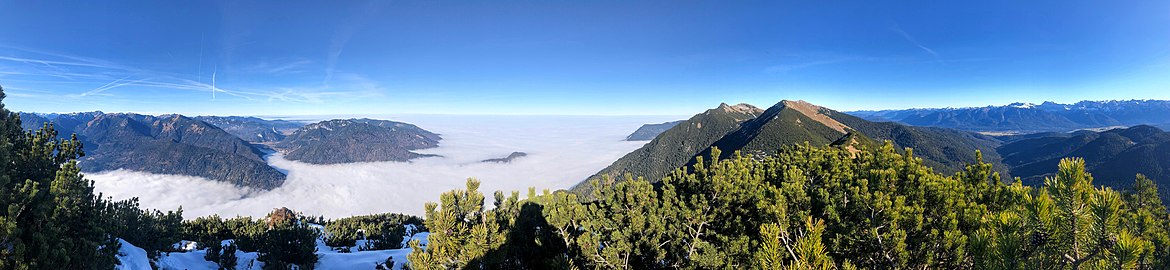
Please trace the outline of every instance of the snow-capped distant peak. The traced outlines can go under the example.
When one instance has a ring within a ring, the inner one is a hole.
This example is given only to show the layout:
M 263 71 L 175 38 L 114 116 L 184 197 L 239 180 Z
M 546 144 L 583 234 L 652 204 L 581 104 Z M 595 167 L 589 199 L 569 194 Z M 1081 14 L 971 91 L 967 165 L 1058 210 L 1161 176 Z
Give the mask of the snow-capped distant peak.
M 1030 103 L 1023 103 L 1018 102 L 1010 104 L 1009 103 L 1009 107 L 1031 109 L 1036 107 L 1036 104 Z

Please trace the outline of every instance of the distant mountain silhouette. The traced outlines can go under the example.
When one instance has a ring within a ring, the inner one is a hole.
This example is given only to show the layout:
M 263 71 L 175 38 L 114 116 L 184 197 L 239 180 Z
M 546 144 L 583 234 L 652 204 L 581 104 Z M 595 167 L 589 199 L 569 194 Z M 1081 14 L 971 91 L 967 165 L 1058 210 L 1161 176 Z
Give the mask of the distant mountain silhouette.
M 421 149 L 437 147 L 441 137 L 437 134 L 422 129 L 413 125 L 394 121 L 363 119 L 339 119 L 324 121 L 306 125 L 295 131 L 276 144 L 276 148 L 285 153 L 285 158 L 315 164 L 330 164 L 360 162 L 393 161 L 405 161 L 415 158 L 433 156 L 428 154 L 419 154 L 411 151 Z
M 507 163 L 508 163 L 518 158 L 524 157 L 528 155 L 527 153 L 523 152 L 513 152 L 508 155 L 508 156 L 501 158 L 495 158 L 483 160 L 482 162 Z
M 240 138 L 250 142 L 261 143 L 278 142 L 284 139 L 286 135 L 305 125 L 304 123 L 282 120 L 267 120 L 254 117 L 226 116 L 199 116 L 193 118 L 216 126 Z
M 648 141 L 653 139 L 661 133 L 683 122 L 685 120 L 677 120 L 679 121 L 674 121 L 657 124 L 645 124 L 626 137 L 625 141 Z

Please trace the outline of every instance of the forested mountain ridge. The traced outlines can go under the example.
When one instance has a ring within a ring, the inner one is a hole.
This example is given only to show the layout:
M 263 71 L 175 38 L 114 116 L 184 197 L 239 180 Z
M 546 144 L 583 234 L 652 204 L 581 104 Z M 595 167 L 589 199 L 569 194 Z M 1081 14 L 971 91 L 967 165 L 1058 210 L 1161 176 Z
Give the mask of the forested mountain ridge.
M 284 174 L 266 164 L 263 152 L 247 142 L 215 126 L 202 121 L 179 115 L 167 115 L 155 116 L 134 114 L 93 112 L 55 115 L 52 119 L 32 114 L 21 114 L 34 121 L 21 125 L 30 130 L 35 126 L 51 122 L 64 139 L 74 133 L 84 146 L 85 156 L 79 159 L 79 164 L 83 171 L 94 172 L 122 169 L 164 174 L 175 174 L 197 176 L 230 183 L 240 186 L 261 189 L 270 189 L 280 186 L 286 178 Z
M 832 118 L 870 139 L 877 143 L 883 141 L 890 141 L 898 148 L 914 148 L 914 154 L 923 158 L 925 164 L 943 173 L 952 173 L 960 171 L 967 164 L 975 162 L 976 158 L 972 153 L 977 151 L 981 152 L 983 161 L 993 164 L 996 171 L 1002 173 L 1006 176 L 1007 168 L 1001 164 L 1002 159 L 995 148 L 1002 144 L 1002 139 L 972 132 L 942 128 L 909 126 L 890 122 L 878 122 L 870 121 L 848 114 L 829 110 Z
M 1000 146 L 998 150 L 1004 157 L 1004 161 L 1011 169 L 1011 175 L 1023 178 L 1025 183 L 1038 184 L 1046 177 L 1053 176 L 1049 169 L 1062 159 L 1072 157 L 1084 158 L 1087 170 L 1099 179 L 1099 184 L 1120 189 L 1128 184 L 1126 180 L 1137 174 L 1144 174 L 1164 188 L 1160 192 L 1163 199 L 1170 198 L 1170 192 L 1165 188 L 1170 186 L 1170 134 L 1155 127 L 1142 125 L 1129 128 L 1097 132 L 1086 131 L 1020 140 Z
M 587 180 L 573 187 L 574 192 L 586 194 L 593 182 L 604 177 L 622 180 L 625 174 L 646 179 L 659 179 L 672 170 L 693 163 L 696 156 L 706 156 L 715 148 L 722 149 L 724 159 L 738 151 L 744 154 L 766 155 L 771 154 L 783 147 L 798 144 L 825 145 L 838 144 L 848 148 L 858 145 L 878 146 L 883 141 L 890 140 L 900 149 L 907 147 L 915 148 L 926 163 L 940 172 L 951 173 L 961 170 L 964 165 L 975 161 L 975 150 L 984 152 L 984 160 L 994 163 L 998 171 L 1006 173 L 1006 168 L 999 163 L 1001 159 L 994 149 L 1001 142 L 993 137 L 967 132 L 924 127 L 913 127 L 895 123 L 872 122 L 803 101 L 780 101 L 766 110 L 755 109 L 749 114 L 740 114 L 735 118 L 711 118 L 712 113 L 727 114 L 728 110 L 719 110 L 727 105 L 704 112 L 664 132 L 646 145 L 623 157 Z M 717 126 L 722 129 L 701 130 L 702 126 Z M 678 138 L 702 138 L 698 139 L 682 139 Z
M 746 104 L 730 105 L 723 103 L 717 107 L 696 115 L 663 132 L 643 146 L 627 154 L 588 179 L 595 180 L 607 176 L 617 178 L 627 174 L 650 177 L 661 176 L 685 164 L 711 144 L 737 129 L 742 122 L 755 118 L 765 110 Z M 592 185 L 587 180 L 572 187 L 574 191 L 583 192 L 591 189 Z
M 306 125 L 295 131 L 274 146 L 285 153 L 285 158 L 309 163 L 322 164 L 387 161 L 405 161 L 420 157 L 435 156 L 411 152 L 415 150 L 437 147 L 441 136 L 410 124 L 384 120 L 362 119 L 336 119 Z
M 1083 101 L 1072 104 L 1062 104 L 1051 102 L 1045 102 L 1041 104 L 1015 103 L 1003 106 L 995 106 L 964 108 L 943 108 L 867 111 L 855 111 L 850 113 L 874 121 L 893 121 L 916 126 L 931 126 L 983 132 L 998 132 L 1027 133 L 1055 131 L 1062 132 L 1083 129 L 1122 126 L 1147 125 L 1162 125 L 1170 123 L 1170 101 L 1162 100 L 1128 100 L 1126 101 Z
M 279 120 L 267 120 L 251 117 L 233 117 L 203 116 L 192 118 L 176 114 L 155 116 L 126 113 L 85 112 L 65 114 L 44 114 L 20 113 L 24 130 L 35 130 L 51 122 L 63 139 L 74 134 L 84 143 L 86 155 L 79 160 L 82 171 L 95 172 L 123 169 L 153 173 L 197 176 L 242 186 L 267 190 L 280 186 L 286 177 L 282 172 L 268 165 L 264 157 L 272 148 L 285 152 L 288 159 L 320 164 L 378 161 L 403 161 L 428 155 L 414 153 L 413 150 L 435 147 L 441 138 L 437 135 L 410 124 L 383 120 L 357 119 L 332 120 L 306 125 L 295 122 Z

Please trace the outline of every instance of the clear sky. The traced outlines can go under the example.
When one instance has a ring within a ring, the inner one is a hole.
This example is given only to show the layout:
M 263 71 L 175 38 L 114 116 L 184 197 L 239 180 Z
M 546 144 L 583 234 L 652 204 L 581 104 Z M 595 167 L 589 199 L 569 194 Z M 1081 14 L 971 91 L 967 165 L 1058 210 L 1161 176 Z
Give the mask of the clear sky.
M 722 102 L 767 106 L 784 99 L 802 99 L 839 110 L 978 106 L 1024 102 L 1124 99 L 1170 99 L 1170 1 L 524 1 L 61 1 L 0 1 L 0 83 L 9 97 L 3 101 L 13 110 L 45 112 L 89 111 L 239 115 L 434 113 L 457 114 L 693 114 Z

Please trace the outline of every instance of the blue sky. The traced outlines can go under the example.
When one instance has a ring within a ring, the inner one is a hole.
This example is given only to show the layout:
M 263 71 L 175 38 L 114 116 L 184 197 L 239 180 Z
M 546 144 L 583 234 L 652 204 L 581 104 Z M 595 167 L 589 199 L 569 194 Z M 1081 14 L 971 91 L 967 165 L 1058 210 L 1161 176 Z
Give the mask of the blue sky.
M 840 110 L 978 106 L 1023 102 L 1123 99 L 1170 99 L 1170 1 L 928 1 L 582 1 L 70 1 L 66 3 L 0 0 L 0 82 L 8 96 L 3 102 L 13 110 L 45 112 L 89 111 L 234 115 L 369 114 L 406 113 L 480 114 L 622 114 L 688 115 L 727 101 L 767 106 L 783 99 L 801 99 Z

